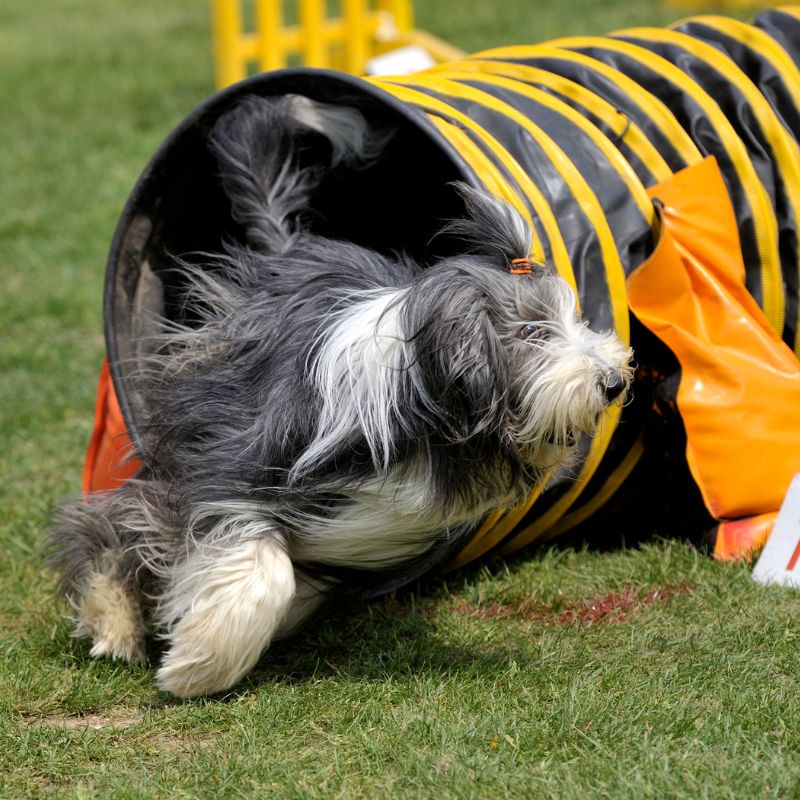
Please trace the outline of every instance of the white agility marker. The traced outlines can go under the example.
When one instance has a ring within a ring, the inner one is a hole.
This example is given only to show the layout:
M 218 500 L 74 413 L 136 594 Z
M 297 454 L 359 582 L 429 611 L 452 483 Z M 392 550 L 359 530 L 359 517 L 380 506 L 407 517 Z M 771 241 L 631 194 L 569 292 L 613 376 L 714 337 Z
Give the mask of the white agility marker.
M 785 497 L 772 532 L 754 568 L 752 575 L 755 580 L 762 583 L 778 583 L 800 589 L 800 473 L 794 477 Z
M 375 57 L 368 61 L 366 67 L 366 74 L 372 76 L 401 75 L 409 75 L 432 67 L 437 63 L 430 54 L 420 46 L 410 45 L 396 49 Z

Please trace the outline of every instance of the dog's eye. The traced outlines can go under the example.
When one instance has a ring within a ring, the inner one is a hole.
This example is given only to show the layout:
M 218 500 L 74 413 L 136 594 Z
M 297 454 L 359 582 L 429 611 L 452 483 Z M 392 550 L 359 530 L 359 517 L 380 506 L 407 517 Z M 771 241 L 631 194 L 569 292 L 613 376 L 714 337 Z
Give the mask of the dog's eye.
M 543 334 L 543 330 L 540 326 L 533 324 L 526 324 L 520 328 L 518 334 L 519 338 L 527 340 L 527 339 L 540 338 Z

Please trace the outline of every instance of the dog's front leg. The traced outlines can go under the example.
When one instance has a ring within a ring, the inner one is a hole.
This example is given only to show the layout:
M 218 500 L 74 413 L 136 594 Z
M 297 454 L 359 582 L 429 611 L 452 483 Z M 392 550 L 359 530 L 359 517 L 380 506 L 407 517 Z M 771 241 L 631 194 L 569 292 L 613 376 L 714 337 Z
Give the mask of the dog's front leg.
M 286 550 L 285 536 L 279 531 L 252 519 L 238 519 L 234 516 L 217 523 L 224 535 L 192 540 L 187 555 L 172 566 L 158 610 L 170 647 L 157 674 L 157 683 L 163 689 L 179 696 L 188 697 L 220 692 L 236 684 L 255 664 L 285 619 L 296 592 L 294 569 Z

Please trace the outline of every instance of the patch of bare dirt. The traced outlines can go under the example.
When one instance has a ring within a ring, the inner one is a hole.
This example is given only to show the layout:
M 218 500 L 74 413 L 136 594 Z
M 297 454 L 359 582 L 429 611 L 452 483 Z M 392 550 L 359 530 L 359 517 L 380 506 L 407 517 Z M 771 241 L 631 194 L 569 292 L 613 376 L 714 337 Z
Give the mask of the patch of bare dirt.
M 68 730 L 102 730 L 109 729 L 113 730 L 129 728 L 139 723 L 143 718 L 142 714 L 125 714 L 111 715 L 91 714 L 78 716 L 62 715 L 55 714 L 43 717 L 31 718 L 25 721 L 25 724 L 31 727 L 38 727 L 61 728 Z

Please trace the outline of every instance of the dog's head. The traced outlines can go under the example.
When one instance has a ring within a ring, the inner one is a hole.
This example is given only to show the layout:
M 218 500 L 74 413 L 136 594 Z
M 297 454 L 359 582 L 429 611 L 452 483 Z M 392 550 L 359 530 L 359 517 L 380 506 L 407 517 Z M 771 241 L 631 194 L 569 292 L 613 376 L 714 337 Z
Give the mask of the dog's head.
M 538 476 L 565 462 L 583 437 L 595 435 L 609 405 L 623 401 L 632 377 L 630 349 L 612 332 L 596 333 L 579 319 L 575 296 L 570 286 L 550 269 L 524 259 L 530 248 L 530 230 L 513 208 L 480 192 L 462 187 L 468 214 L 448 227 L 448 233 L 460 237 L 467 254 L 443 260 L 420 277 L 414 287 L 414 300 L 404 303 L 402 325 L 414 347 L 417 378 L 423 398 L 442 415 L 443 430 L 454 442 L 492 434 Z
M 517 276 L 487 274 L 465 259 L 430 271 L 419 284 L 419 302 L 406 304 L 403 311 L 415 352 L 412 369 L 424 408 L 436 409 L 443 435 L 455 443 L 486 434 L 498 434 L 504 443 L 517 450 L 525 463 L 542 471 L 563 463 L 582 437 L 594 435 L 608 406 L 623 399 L 631 378 L 630 351 L 612 332 L 595 333 L 578 319 L 574 295 L 566 282 L 546 271 Z

